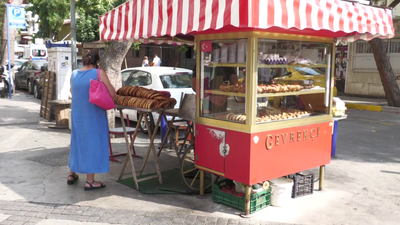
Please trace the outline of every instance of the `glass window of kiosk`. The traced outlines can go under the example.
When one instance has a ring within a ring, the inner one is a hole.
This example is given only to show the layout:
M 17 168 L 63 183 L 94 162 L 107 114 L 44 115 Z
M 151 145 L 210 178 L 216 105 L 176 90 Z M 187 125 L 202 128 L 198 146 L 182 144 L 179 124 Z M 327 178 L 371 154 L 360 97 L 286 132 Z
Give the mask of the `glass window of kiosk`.
M 259 39 L 258 41 L 257 84 L 257 108 L 256 123 L 261 124 L 291 119 L 295 119 L 329 114 L 330 95 L 331 65 L 332 44 L 311 42 Z
M 201 45 L 200 90 L 200 116 L 210 118 L 245 124 L 246 122 L 246 111 L 245 107 L 246 103 L 245 94 L 246 96 L 245 79 L 247 48 L 247 39 L 239 39 L 237 40 L 226 40 L 202 41 Z

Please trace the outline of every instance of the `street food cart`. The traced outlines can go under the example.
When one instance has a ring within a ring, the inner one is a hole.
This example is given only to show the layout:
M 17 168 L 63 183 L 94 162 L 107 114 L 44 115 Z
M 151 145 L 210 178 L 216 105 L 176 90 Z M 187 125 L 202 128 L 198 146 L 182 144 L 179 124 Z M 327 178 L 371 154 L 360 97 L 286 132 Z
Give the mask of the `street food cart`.
M 341 41 L 369 40 L 373 38 L 391 38 L 394 34 L 391 10 L 344 1 L 334 0 L 317 1 L 311 0 L 251 0 L 247 1 L 231 0 L 163 0 L 136 1 L 132 0 L 114 9 L 100 18 L 100 35 L 102 41 L 149 40 L 155 40 L 160 43 L 171 41 L 194 40 L 197 60 L 196 82 L 197 98 L 197 107 L 194 132 L 195 144 L 193 159 L 202 179 L 205 171 L 246 184 L 246 199 L 245 214 L 249 214 L 250 185 L 320 166 L 320 176 L 319 189 L 323 187 L 324 166 L 330 162 L 333 123 L 332 110 L 332 91 L 334 83 L 332 58 L 335 54 L 335 44 Z M 272 77 L 279 77 L 279 82 L 273 83 Z M 305 79 L 292 79 L 301 74 Z M 200 182 L 200 190 L 205 186 L 204 182 Z M 246 76 L 239 81 L 238 76 Z

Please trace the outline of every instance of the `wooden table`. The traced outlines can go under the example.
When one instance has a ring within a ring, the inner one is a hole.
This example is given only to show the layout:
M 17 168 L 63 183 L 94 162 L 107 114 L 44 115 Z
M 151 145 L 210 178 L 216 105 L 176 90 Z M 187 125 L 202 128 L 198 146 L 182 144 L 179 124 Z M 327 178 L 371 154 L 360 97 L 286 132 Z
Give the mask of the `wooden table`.
M 126 158 L 123 164 L 118 180 L 121 180 L 124 174 L 125 169 L 128 161 L 130 162 L 131 170 L 132 175 L 135 183 L 136 190 L 139 190 L 139 182 L 146 180 L 151 179 L 158 176 L 160 184 L 162 184 L 162 178 L 155 149 L 154 142 L 160 123 L 166 109 L 153 109 L 153 110 L 116 105 L 116 109 L 120 111 L 120 117 L 122 125 L 124 131 L 124 135 L 127 149 L 127 153 Z M 152 134 L 149 129 L 148 136 L 149 134 L 150 143 L 143 163 L 140 171 L 135 171 L 134 162 L 132 157 L 131 146 L 134 142 L 138 133 L 139 127 L 144 115 L 146 126 L 150 128 L 148 118 L 146 115 L 153 112 L 158 112 L 160 115 L 155 125 L 155 128 Z M 139 118 L 136 127 L 135 131 L 132 138 L 132 142 L 130 144 L 126 129 L 123 113 L 122 110 L 124 109 L 131 109 L 136 110 L 139 114 Z M 154 159 L 157 172 L 157 175 L 149 176 L 141 179 L 137 179 L 136 173 L 139 173 L 139 176 L 141 176 L 149 158 L 150 152 L 152 152 Z

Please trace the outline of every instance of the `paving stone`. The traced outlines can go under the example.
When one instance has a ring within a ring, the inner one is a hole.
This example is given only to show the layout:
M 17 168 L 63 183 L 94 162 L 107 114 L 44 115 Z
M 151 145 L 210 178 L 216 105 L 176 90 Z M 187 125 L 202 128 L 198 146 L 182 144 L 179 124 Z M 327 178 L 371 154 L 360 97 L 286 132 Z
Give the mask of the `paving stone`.
M 76 221 L 76 220 L 78 217 L 78 215 L 68 215 L 67 218 L 67 220 L 71 220 Z
M 6 210 L 5 209 L 4 214 L 11 215 L 15 215 L 20 214 L 18 213 L 22 211 L 12 210 Z
M 74 210 L 75 210 L 79 207 L 74 205 L 73 205 L 69 205 L 65 207 L 65 209 Z
M 207 217 L 205 216 L 197 216 L 196 221 L 197 223 L 197 221 L 200 222 L 206 222 Z
M 101 217 L 104 213 L 105 215 L 106 210 L 105 210 L 99 209 L 101 210 L 96 210 L 92 215 L 92 216 L 99 217 Z
M 25 225 L 23 224 L 27 221 L 15 221 L 11 224 L 14 225 Z
M 44 219 L 38 218 L 30 218 L 28 222 L 37 223 L 43 220 Z
M 239 220 L 237 219 L 228 219 L 227 224 L 239 224 Z
M 76 220 L 81 222 L 85 222 L 91 217 L 87 216 L 77 216 L 77 219 Z
M 185 217 L 177 217 L 173 218 L 174 225 L 176 223 L 184 223 L 185 221 Z
M 139 216 L 145 216 L 147 212 L 143 211 L 134 211 L 134 215 Z
M 47 216 L 47 219 L 58 219 L 63 220 L 68 219 L 66 218 L 70 215 L 56 214 L 51 214 Z
M 185 222 L 195 222 L 197 217 L 196 215 L 187 215 L 186 218 Z
M 68 206 L 66 205 L 57 205 L 53 208 L 58 209 L 64 209 Z
M 53 209 L 52 213 L 57 214 L 62 214 L 62 213 L 64 210 L 64 208 L 57 208 Z
M 35 216 L 35 217 L 40 218 L 47 218 L 45 217 L 49 214 L 47 213 L 37 213 Z
M 0 221 L 0 225 L 10 225 L 14 223 L 15 221 L 6 220 L 1 222 Z
M 216 221 L 216 225 L 226 225 L 228 223 L 228 219 L 224 218 L 218 218 L 217 223 Z
M 25 211 L 20 211 L 14 215 L 18 216 L 24 216 L 29 212 Z
M 11 216 L 7 218 L 7 220 L 12 221 L 18 221 L 20 217 L 21 218 L 23 217 L 20 216 Z
M 144 216 L 138 216 L 134 215 L 136 216 L 131 217 L 131 223 L 128 224 L 142 224 L 142 219 L 143 221 Z
M 68 209 L 66 209 L 62 211 L 61 214 L 66 215 L 74 215 L 74 210 Z
M 26 222 L 25 221 L 24 225 L 35 225 L 39 222 L 28 222 L 30 221 Z
M 89 218 L 87 221 L 88 222 L 98 222 L 100 218 L 101 217 L 92 217 L 94 216 L 90 217 Z
M 208 225 L 208 223 L 215 224 L 217 222 L 218 218 L 216 217 L 207 217 L 206 221 L 207 223 Z
M 53 208 L 44 208 L 39 212 L 44 213 L 49 213 L 53 211 L 55 209 Z
M 24 222 L 29 221 L 30 217 L 23 216 L 19 216 L 18 219 L 18 221 L 20 221 Z
M 150 224 L 153 220 L 153 218 L 152 217 L 144 216 L 141 221 L 140 224 Z
M 82 211 L 84 212 L 80 215 L 85 216 L 90 216 L 96 211 L 92 210 L 85 210 L 87 211 Z

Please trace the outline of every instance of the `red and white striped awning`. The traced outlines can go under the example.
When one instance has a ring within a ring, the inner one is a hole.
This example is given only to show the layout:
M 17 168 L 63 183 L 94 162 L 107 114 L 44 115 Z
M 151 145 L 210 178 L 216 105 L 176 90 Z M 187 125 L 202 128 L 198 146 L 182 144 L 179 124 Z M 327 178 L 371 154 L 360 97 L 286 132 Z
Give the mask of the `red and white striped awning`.
M 337 0 L 132 0 L 121 5 L 104 15 L 100 16 L 100 39 L 103 41 L 118 40 L 116 41 L 146 39 L 151 42 L 152 37 L 173 37 L 179 34 L 186 35 L 215 30 L 228 29 L 239 31 L 243 28 L 249 28 L 260 29 L 273 32 L 287 32 L 333 37 L 346 41 L 354 41 L 358 39 L 369 40 L 376 37 L 385 38 L 390 38 L 394 36 L 392 10 Z M 154 42 L 159 44 L 165 42 L 160 39 Z

